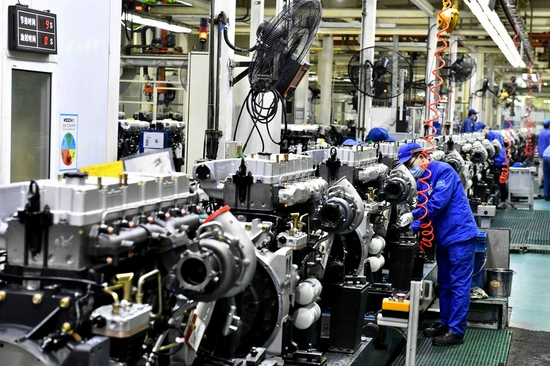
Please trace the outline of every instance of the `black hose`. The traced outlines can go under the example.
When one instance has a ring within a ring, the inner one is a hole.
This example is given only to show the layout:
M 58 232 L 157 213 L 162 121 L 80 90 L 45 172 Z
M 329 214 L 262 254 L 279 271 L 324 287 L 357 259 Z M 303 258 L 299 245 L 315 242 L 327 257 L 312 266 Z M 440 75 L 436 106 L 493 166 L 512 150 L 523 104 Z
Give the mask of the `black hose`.
M 226 14 L 223 11 L 218 15 L 217 20 L 222 24 L 220 28 L 223 31 L 224 39 L 226 43 L 232 50 L 243 53 L 246 53 L 255 51 L 257 47 L 257 45 L 252 46 L 254 47 L 248 48 L 241 48 L 236 46 L 231 43 L 228 37 L 227 30 L 227 18 Z
M 232 44 L 229 39 L 228 36 L 228 32 L 227 27 L 224 23 L 223 31 L 224 39 L 228 47 L 229 47 L 235 51 L 243 53 L 254 52 L 257 48 L 257 44 L 250 48 L 241 48 Z
M 237 21 L 244 21 L 249 19 L 251 4 L 251 0 L 247 0 L 246 8 L 246 12 L 244 16 L 239 18 L 234 19 Z

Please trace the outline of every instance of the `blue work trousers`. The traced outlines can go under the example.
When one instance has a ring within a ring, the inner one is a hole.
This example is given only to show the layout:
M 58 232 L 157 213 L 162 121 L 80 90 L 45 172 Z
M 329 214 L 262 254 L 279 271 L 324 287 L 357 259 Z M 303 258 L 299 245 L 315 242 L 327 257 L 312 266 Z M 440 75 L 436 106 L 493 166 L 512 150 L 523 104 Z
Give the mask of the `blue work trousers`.
M 456 336 L 463 337 L 466 330 L 468 314 L 470 302 L 470 293 L 473 270 L 474 270 L 475 246 L 478 238 L 476 238 L 446 246 L 436 246 L 436 256 L 438 268 L 439 297 L 440 303 L 440 318 L 441 324 L 447 327 Z
M 550 157 L 543 157 L 543 161 L 544 189 L 544 198 L 550 198 Z

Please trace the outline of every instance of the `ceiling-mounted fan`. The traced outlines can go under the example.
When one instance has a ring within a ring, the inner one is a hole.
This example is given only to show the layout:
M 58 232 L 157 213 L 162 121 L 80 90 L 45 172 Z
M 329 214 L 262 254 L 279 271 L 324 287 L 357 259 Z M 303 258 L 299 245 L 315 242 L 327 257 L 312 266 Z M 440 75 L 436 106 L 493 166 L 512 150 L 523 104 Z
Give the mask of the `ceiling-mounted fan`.
M 499 86 L 495 79 L 492 79 L 485 77 L 476 82 L 473 94 L 474 97 L 483 98 L 499 98 L 500 94 Z
M 316 105 L 320 104 L 321 96 L 321 86 L 316 82 L 310 82 L 308 88 L 310 92 L 310 95 L 308 99 L 311 104 Z
M 457 58 L 449 67 L 444 69 L 448 72 L 447 73 L 446 78 L 451 82 L 455 82 L 455 85 L 460 85 L 472 77 L 476 71 L 477 66 L 475 61 L 470 55 L 466 54 L 460 54 Z
M 401 54 L 386 47 L 374 46 L 360 50 L 352 56 L 348 64 L 348 75 L 350 80 L 357 90 L 362 93 L 373 98 L 382 99 L 387 99 L 399 96 L 405 92 L 411 87 L 413 78 L 412 64 Z

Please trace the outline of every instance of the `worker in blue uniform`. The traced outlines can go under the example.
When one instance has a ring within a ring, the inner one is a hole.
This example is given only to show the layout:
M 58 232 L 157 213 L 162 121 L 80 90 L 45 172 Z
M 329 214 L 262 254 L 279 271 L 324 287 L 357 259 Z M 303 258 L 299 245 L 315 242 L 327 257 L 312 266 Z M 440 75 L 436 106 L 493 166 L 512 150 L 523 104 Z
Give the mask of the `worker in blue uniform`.
M 546 201 L 550 201 L 550 144 L 543 152 L 543 162 L 544 184 L 544 198 Z
M 474 109 L 470 109 L 468 112 L 468 116 L 464 121 L 461 130 L 462 133 L 469 133 L 474 132 L 474 124 L 476 120 L 478 112 Z
M 470 298 L 471 281 L 474 268 L 475 247 L 478 235 L 478 229 L 459 176 L 453 168 L 448 163 L 432 160 L 428 167 L 431 174 L 421 167 L 428 162 L 428 158 L 422 154 L 423 148 L 416 143 L 409 143 L 402 146 L 398 152 L 398 164 L 405 164 L 417 181 L 417 190 L 423 190 L 428 189 L 428 202 L 421 202 L 412 212 L 401 215 L 398 221 L 400 227 L 411 226 L 412 231 L 417 231 L 420 224 L 419 219 L 427 212 L 426 218 L 432 220 L 434 231 L 438 269 L 438 275 L 440 306 L 440 323 L 423 331 L 426 336 L 433 337 L 432 344 L 439 346 L 462 344 L 466 330 Z M 429 186 L 425 187 L 424 178 Z M 425 209 L 419 205 L 425 203 Z M 419 196 L 419 202 L 424 200 Z
M 505 145 L 502 136 L 497 132 L 491 130 L 482 122 L 477 122 L 474 126 L 474 130 L 477 132 L 483 132 L 485 138 L 492 142 L 495 140 L 500 144 L 501 148 L 499 154 L 495 155 L 493 159 L 496 178 L 498 182 L 501 202 L 499 204 L 498 208 L 505 208 L 508 196 L 507 181 L 507 174 L 503 173 L 503 170 L 507 170 L 509 166 L 509 161 L 506 155 Z
M 550 145 L 550 119 L 547 119 L 542 122 L 543 126 L 543 130 L 539 133 L 537 143 L 538 149 L 537 147 L 539 159 L 538 178 L 539 188 L 542 188 L 543 180 L 543 153 L 546 148 Z
M 367 141 L 379 142 L 386 141 L 394 142 L 398 140 L 392 137 L 386 129 L 381 127 L 375 127 L 370 130 L 365 139 Z

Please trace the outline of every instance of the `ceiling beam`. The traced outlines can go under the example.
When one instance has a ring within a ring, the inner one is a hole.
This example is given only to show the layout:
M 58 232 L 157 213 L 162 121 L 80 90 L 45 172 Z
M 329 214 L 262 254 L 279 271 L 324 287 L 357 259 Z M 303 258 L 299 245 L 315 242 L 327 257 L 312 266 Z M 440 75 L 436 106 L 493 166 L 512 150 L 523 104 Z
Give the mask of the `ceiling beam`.
M 204 15 L 204 3 L 200 7 L 164 6 L 156 7 L 153 3 L 151 13 L 157 14 L 174 15 Z M 388 9 L 377 9 L 377 19 L 382 18 L 414 18 L 425 19 L 428 17 L 421 10 L 415 9 L 402 10 Z M 323 8 L 322 15 L 323 18 L 361 18 L 361 8 Z M 263 14 L 267 17 L 271 17 L 275 16 L 275 8 L 270 7 L 266 7 Z M 473 14 L 469 11 L 460 11 L 460 19 L 475 18 Z M 246 9 L 241 8 L 237 8 L 236 16 L 242 16 L 246 13 Z

